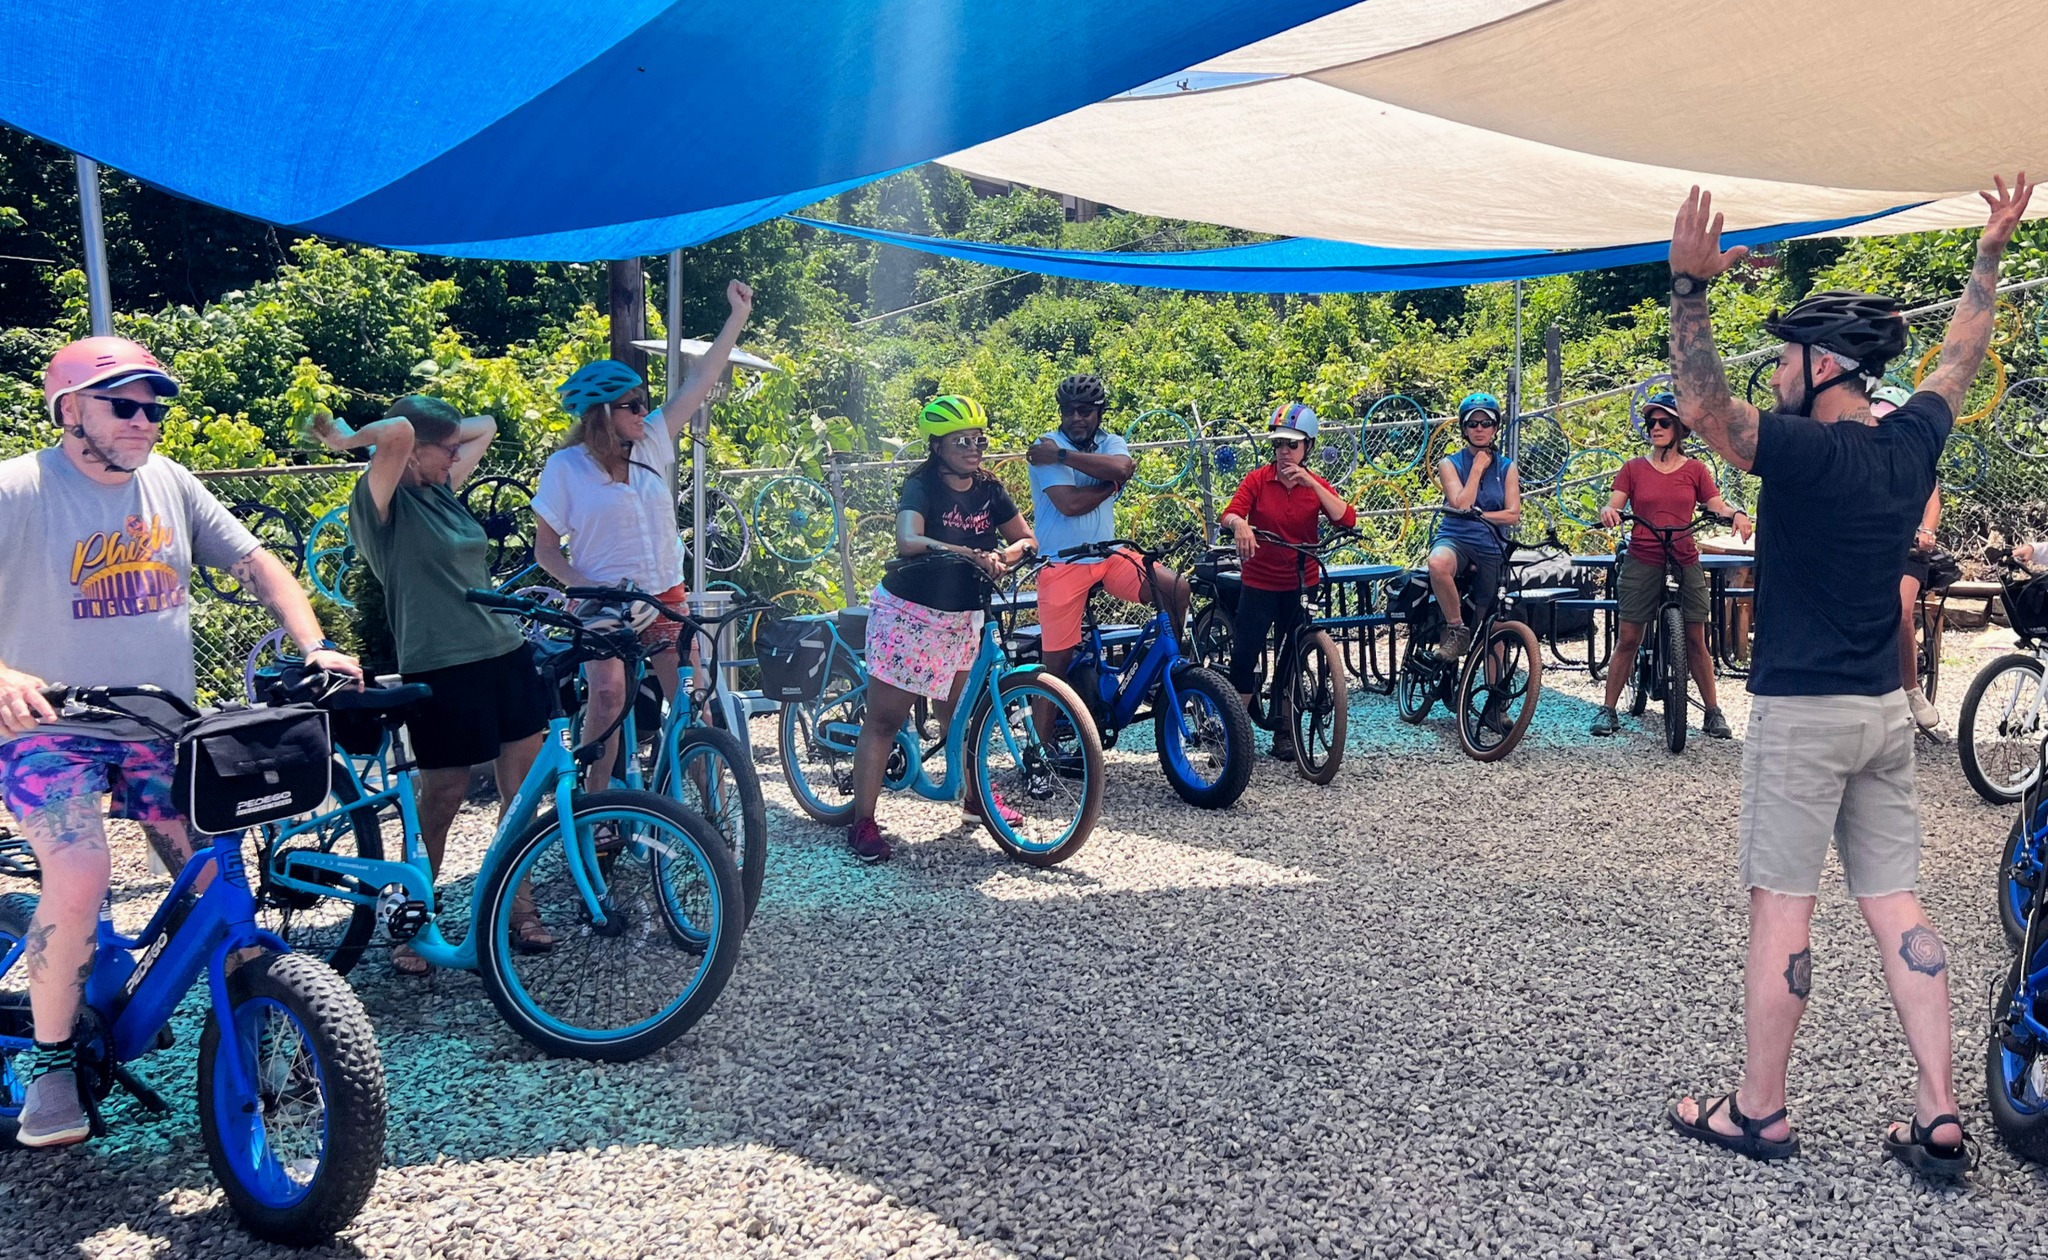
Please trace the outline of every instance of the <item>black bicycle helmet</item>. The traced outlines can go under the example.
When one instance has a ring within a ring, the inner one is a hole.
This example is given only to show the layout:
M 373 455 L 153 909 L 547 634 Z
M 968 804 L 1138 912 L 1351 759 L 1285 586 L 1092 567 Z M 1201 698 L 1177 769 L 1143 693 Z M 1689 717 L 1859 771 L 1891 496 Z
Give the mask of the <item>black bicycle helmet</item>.
M 1908 333 L 1897 302 L 1889 297 L 1852 291 L 1826 291 L 1809 296 L 1784 313 L 1774 310 L 1763 326 L 1769 334 L 1788 342 L 1819 347 L 1854 361 L 1858 370 L 1871 376 L 1882 375 L 1885 365 L 1905 352 Z
M 1105 384 L 1100 377 L 1092 374 L 1075 373 L 1066 377 L 1057 385 L 1056 396 L 1057 404 L 1061 407 L 1079 406 L 1102 407 L 1106 405 L 1108 394 Z

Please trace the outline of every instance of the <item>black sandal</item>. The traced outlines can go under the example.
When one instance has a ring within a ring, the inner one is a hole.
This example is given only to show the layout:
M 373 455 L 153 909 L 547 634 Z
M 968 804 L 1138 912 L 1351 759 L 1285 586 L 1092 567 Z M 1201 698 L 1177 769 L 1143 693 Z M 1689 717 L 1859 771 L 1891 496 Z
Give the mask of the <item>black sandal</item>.
M 1767 1117 L 1752 1120 L 1741 1113 L 1737 1104 L 1735 1091 L 1712 1100 L 1697 1100 L 1697 1119 L 1689 1122 L 1682 1118 L 1675 1103 L 1667 1107 L 1667 1118 L 1676 1130 L 1683 1135 L 1759 1161 L 1771 1162 L 1789 1158 L 1799 1153 L 1800 1145 L 1796 1133 L 1782 1141 L 1765 1138 L 1761 1132 L 1786 1117 L 1787 1111 L 1781 1108 Z M 1743 1131 L 1736 1135 L 1725 1134 L 1711 1127 L 1711 1118 L 1725 1106 L 1728 1118 Z
M 1883 1143 L 1886 1153 L 1922 1176 L 1948 1178 L 1962 1177 L 1972 1170 L 1976 1161 L 1976 1144 L 1963 1129 L 1960 1117 L 1952 1113 L 1938 1116 L 1923 1127 L 1915 1118 L 1907 1122 L 1910 1141 L 1902 1141 L 1897 1137 L 1898 1121 L 1891 1125 L 1884 1135 Z M 1931 1140 L 1932 1132 L 1945 1124 L 1954 1124 L 1963 1134 L 1963 1142 L 1953 1145 L 1937 1144 Z

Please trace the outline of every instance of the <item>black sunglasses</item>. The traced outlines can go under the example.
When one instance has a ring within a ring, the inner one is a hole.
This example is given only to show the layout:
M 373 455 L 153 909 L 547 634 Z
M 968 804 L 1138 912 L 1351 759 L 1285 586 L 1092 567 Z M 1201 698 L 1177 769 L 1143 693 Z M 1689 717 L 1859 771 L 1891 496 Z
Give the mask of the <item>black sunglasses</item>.
M 1497 429 L 1500 422 L 1496 419 L 1473 417 L 1461 421 L 1461 427 L 1466 429 L 1479 428 Z
M 140 412 L 150 423 L 160 425 L 165 422 L 172 405 L 159 402 L 141 402 L 123 397 L 95 393 L 87 396 L 109 403 L 116 418 L 122 421 L 133 420 Z
M 644 399 L 630 399 L 610 403 L 611 408 L 626 410 L 633 414 L 646 414 L 649 410 L 649 405 Z
M 1674 418 L 1663 415 L 1653 415 L 1646 418 L 1647 426 L 1654 428 L 1677 428 L 1680 422 Z
M 1302 445 L 1302 441 L 1297 439 L 1274 438 L 1271 443 L 1277 451 L 1287 451 L 1292 450 Z

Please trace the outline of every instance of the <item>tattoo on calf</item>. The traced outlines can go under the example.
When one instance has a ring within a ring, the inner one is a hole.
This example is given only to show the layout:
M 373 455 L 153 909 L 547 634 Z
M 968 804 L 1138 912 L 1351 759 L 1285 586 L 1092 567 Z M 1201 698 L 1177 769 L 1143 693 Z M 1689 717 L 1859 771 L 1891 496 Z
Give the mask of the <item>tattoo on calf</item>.
M 180 872 L 186 862 L 190 859 L 189 842 L 174 836 L 149 823 L 143 823 L 142 828 L 153 849 L 168 871 L 174 875 Z
M 49 941 L 55 930 L 55 924 L 35 924 L 28 929 L 25 944 L 25 957 L 28 976 L 31 984 L 41 980 L 47 968 L 46 952 Z
M 61 849 L 105 850 L 106 844 L 104 824 L 97 795 L 70 796 L 53 802 L 32 811 L 29 817 L 23 819 L 32 840 L 40 838 Z
M 1912 971 L 1930 976 L 1939 976 L 1946 968 L 1945 950 L 1939 939 L 1931 929 L 1923 925 L 1916 925 L 1903 934 L 1899 954 Z
M 1784 975 L 1791 995 L 1803 1001 L 1809 997 L 1811 988 L 1811 956 L 1809 948 L 1791 955 Z

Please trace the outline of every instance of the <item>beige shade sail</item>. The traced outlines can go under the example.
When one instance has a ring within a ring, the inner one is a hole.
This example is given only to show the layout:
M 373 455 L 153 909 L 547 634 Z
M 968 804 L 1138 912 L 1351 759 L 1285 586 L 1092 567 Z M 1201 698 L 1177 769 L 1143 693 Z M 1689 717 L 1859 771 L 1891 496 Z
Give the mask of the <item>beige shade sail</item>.
M 1676 205 L 1695 182 L 1712 190 L 1732 229 L 1838 218 L 1932 202 L 1854 230 L 1866 235 L 1978 224 L 1984 208 L 1972 192 L 1998 170 L 2048 172 L 2048 85 L 1998 71 L 1998 65 L 2035 65 L 2048 49 L 2048 21 L 2023 22 L 2017 0 L 1951 0 L 1938 6 L 1940 37 L 1880 45 L 1876 33 L 1935 25 L 1928 8 L 1894 0 L 1700 1 L 1689 6 L 1654 0 L 1371 0 L 1205 63 L 1154 88 L 1112 99 L 942 159 L 973 175 L 1042 187 L 1127 209 L 1285 235 L 1427 249 L 1580 248 L 1665 239 Z M 1861 43 L 1890 65 L 1850 98 L 1828 52 Z M 2002 63 L 1986 64 L 1990 44 L 2006 46 Z

